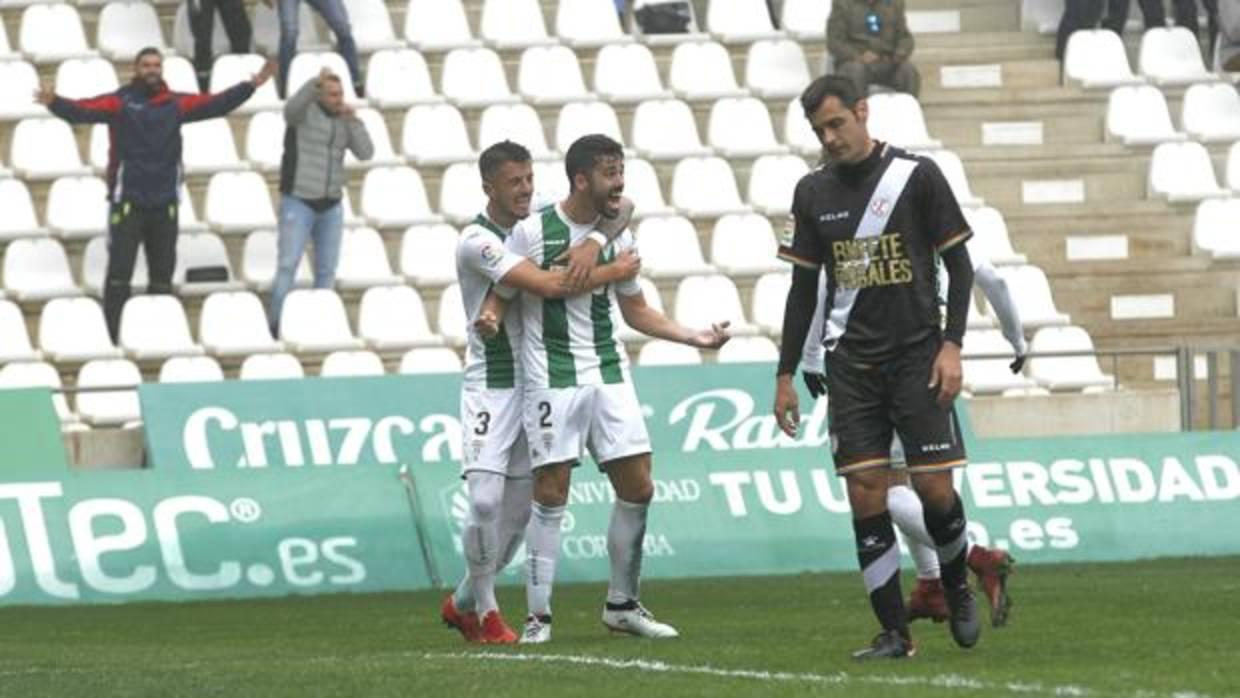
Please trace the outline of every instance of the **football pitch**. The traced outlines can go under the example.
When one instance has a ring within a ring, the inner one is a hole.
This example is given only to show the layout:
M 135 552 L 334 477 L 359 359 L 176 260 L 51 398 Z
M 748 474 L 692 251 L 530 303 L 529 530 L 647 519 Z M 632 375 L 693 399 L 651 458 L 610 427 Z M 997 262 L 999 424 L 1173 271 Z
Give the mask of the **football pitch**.
M 1083 565 L 1025 566 L 1013 578 L 1014 607 L 1008 628 L 985 628 L 980 645 L 969 652 L 954 647 L 945 625 L 913 624 L 920 655 L 909 660 L 856 664 L 848 653 L 868 642 L 875 629 L 857 574 L 648 582 L 642 597 L 659 618 L 679 627 L 681 639 L 657 642 L 609 635 L 599 622 L 603 584 L 564 585 L 556 590 L 554 642 L 537 648 L 468 646 L 438 622 L 439 591 L 246 601 L 61 608 L 7 608 L 0 611 L 0 695 L 7 696 L 489 696 L 797 696 L 1126 696 L 1195 698 L 1240 695 L 1240 654 L 1234 633 L 1240 628 L 1240 557 Z M 514 626 L 525 603 L 520 588 L 504 588 L 500 597 Z

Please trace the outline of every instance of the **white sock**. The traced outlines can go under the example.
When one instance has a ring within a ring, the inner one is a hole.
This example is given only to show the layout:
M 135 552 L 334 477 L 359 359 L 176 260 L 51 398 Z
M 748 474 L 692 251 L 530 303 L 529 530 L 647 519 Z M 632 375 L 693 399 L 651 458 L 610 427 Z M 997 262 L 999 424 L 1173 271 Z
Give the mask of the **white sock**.
M 526 532 L 527 556 L 527 599 L 529 614 L 542 616 L 551 614 L 550 600 L 553 586 L 555 569 L 560 549 L 561 525 L 566 506 L 545 506 L 536 501 L 531 506 L 532 513 Z
M 526 529 L 531 513 L 533 482 L 532 478 L 508 479 L 505 484 L 498 525 L 500 552 L 497 573 L 502 572 L 512 561 L 525 540 Z
M 608 533 L 608 549 L 611 573 L 607 599 L 607 603 L 620 604 L 639 599 L 639 584 L 649 503 L 630 503 L 617 498 L 613 507 Z
M 938 555 L 934 542 L 925 525 L 923 507 L 920 499 L 910 486 L 903 485 L 894 485 L 888 488 L 887 503 L 891 517 L 902 534 L 917 568 L 917 574 L 920 579 L 938 579 L 940 575 Z
M 494 586 L 499 552 L 498 522 L 505 481 L 505 477 L 495 473 L 476 471 L 467 474 L 470 505 L 470 516 L 463 533 L 463 545 L 469 577 L 472 581 L 476 612 L 481 616 L 498 609 Z

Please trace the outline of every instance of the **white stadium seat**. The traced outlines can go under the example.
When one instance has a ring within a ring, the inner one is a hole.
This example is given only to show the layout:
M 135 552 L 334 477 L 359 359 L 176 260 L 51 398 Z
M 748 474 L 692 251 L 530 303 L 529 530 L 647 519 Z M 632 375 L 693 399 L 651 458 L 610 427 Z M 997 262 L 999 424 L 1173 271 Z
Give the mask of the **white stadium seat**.
M 455 256 L 459 232 L 453 227 L 445 223 L 423 226 L 412 226 L 405 231 L 402 237 L 400 260 L 400 270 L 408 282 L 419 288 L 447 286 L 457 280 Z
M 108 387 L 123 387 L 131 389 L 100 391 L 82 391 L 76 395 L 76 407 L 81 419 L 93 427 L 127 427 L 141 420 L 140 405 L 136 388 L 142 381 L 138 367 L 131 361 L 124 359 L 95 359 L 85 363 L 78 372 L 77 388 Z
M 162 71 L 164 80 L 172 91 L 192 94 L 200 91 L 195 70 L 189 59 L 183 56 L 171 55 L 164 55 Z
M 653 340 L 644 343 L 639 351 L 637 363 L 644 366 L 663 366 L 698 365 L 702 363 L 702 358 L 698 349 L 684 344 L 663 340 Z
M 972 192 L 963 163 L 958 155 L 954 151 L 943 149 L 924 150 L 917 153 L 933 160 L 947 180 L 955 198 L 962 207 L 969 208 L 983 206 L 985 202 L 982 198 L 978 197 Z
M 1042 34 L 1054 34 L 1057 29 L 1064 14 L 1065 0 L 1021 0 L 1021 26 L 1022 30 L 1038 32 Z
M 1056 308 L 1047 277 L 1041 269 L 1032 265 L 1002 267 L 998 268 L 999 275 L 1006 281 L 1011 295 L 1017 306 L 1023 324 L 1028 328 L 1069 324 L 1070 317 Z
M 246 158 L 253 168 L 265 172 L 274 172 L 280 170 L 283 153 L 283 140 L 286 127 L 282 112 L 277 110 L 259 112 L 250 117 L 247 127 L 245 146 Z
M 1068 41 L 1063 62 L 1063 72 L 1065 83 L 1076 82 L 1087 88 L 1105 88 L 1144 83 L 1144 79 L 1133 74 L 1122 42 L 1116 34 L 1107 30 L 1081 30 L 1073 33 Z
M 723 215 L 749 212 L 750 208 L 741 201 L 733 171 L 727 160 L 719 157 L 693 158 L 684 158 L 675 165 L 672 186 L 672 204 L 690 218 L 716 218 Z
M 1193 227 L 1193 244 L 1195 248 L 1207 253 L 1216 258 L 1233 258 L 1240 257 L 1240 231 L 1237 227 L 1237 221 L 1240 221 L 1240 197 L 1227 199 L 1213 199 L 1202 201 L 1196 211 Z
M 242 363 L 239 374 L 240 380 L 262 380 L 299 379 L 304 377 L 304 369 L 296 356 L 286 353 L 276 353 L 272 354 L 258 354 L 247 357 Z
M 780 352 L 778 347 L 772 339 L 762 336 L 740 337 L 734 338 L 718 350 L 717 359 L 718 363 L 743 363 L 756 362 L 769 363 L 778 361 Z
M 440 296 L 437 314 L 437 321 L 439 333 L 450 346 L 461 347 L 466 344 L 468 320 L 465 313 L 459 284 L 455 283 L 446 287 Z
M 57 362 L 71 362 L 102 358 L 116 358 L 122 356 L 121 350 L 115 346 L 109 336 L 103 312 L 98 300 L 84 298 L 63 298 L 50 300 L 43 307 L 40 315 L 38 335 L 38 345 L 45 355 Z
M 55 87 L 56 94 L 71 99 L 83 99 L 114 91 L 119 88 L 119 81 L 112 64 L 109 60 L 97 57 L 67 59 L 59 63 L 56 70 Z
M 296 289 L 289 293 L 282 308 L 279 328 L 281 340 L 291 349 L 299 353 L 359 349 L 363 347 L 363 342 L 354 336 L 349 326 L 344 304 L 334 290 L 327 289 Z
M 538 45 L 543 45 L 553 42 L 548 36 L 539 0 L 484 0 L 480 22 L 480 36 L 486 41 L 501 49 L 521 48 Z
M 612 307 L 612 321 L 614 329 L 614 335 L 620 342 L 648 342 L 649 337 L 629 327 L 624 320 L 618 304 Z M 644 277 L 638 277 L 637 281 L 642 291 L 643 298 L 647 305 L 661 313 L 666 312 L 659 290 L 651 279 Z
M 706 25 L 713 36 L 726 43 L 748 43 L 756 40 L 777 38 L 782 35 L 773 27 L 766 3 L 762 0 L 710 0 L 707 8 Z
M 442 94 L 452 102 L 463 107 L 476 107 L 515 102 L 519 100 L 510 90 L 500 57 L 495 51 L 485 48 L 454 49 L 445 56 L 442 72 Z
M 1017 265 L 1026 263 L 1025 256 L 1016 252 L 1013 247 L 1005 220 L 999 211 L 991 207 L 977 207 L 963 210 L 965 217 L 973 233 L 968 243 L 968 248 L 976 268 L 978 261 L 985 261 L 997 266 L 1004 265 Z
M 757 210 L 769 216 L 786 216 L 790 213 L 794 191 L 798 183 L 811 169 L 800 155 L 767 155 L 756 159 L 751 169 L 747 190 L 748 203 Z
M 217 50 L 217 54 L 224 53 L 216 58 L 213 65 L 209 84 L 211 92 L 215 93 L 223 91 L 242 81 L 247 80 L 259 72 L 266 59 L 263 55 L 255 54 L 247 54 L 243 55 L 227 54 L 225 48 L 223 52 Z M 269 81 L 263 85 L 244 103 L 237 109 L 237 113 L 253 113 L 261 111 L 282 108 L 282 102 L 277 93 L 274 79 Z M 218 26 L 215 35 L 217 39 L 224 33 Z M 304 33 L 307 24 L 303 22 L 301 26 Z
M 809 123 L 805 117 L 799 101 L 799 97 L 793 97 L 786 108 L 783 129 L 784 142 L 799 153 L 817 157 L 822 153 L 822 146 Z
M 382 109 L 401 108 L 419 104 L 440 102 L 442 98 L 435 91 L 428 65 L 419 50 L 407 49 L 381 50 L 371 55 L 366 73 L 366 93 L 369 100 Z
M 786 302 L 791 283 L 791 272 L 784 271 L 765 274 L 756 281 L 754 287 L 751 312 L 754 321 L 764 332 L 774 335 L 781 333 Z
M 461 0 L 409 0 L 405 16 L 404 35 L 407 41 L 415 48 L 421 51 L 444 51 L 457 48 L 477 47 L 481 43 L 471 34 L 465 9 Z
M 478 154 L 471 145 L 464 118 L 459 109 L 452 105 L 440 104 L 436 105 L 415 105 L 406 113 L 402 130 L 402 151 L 413 164 L 420 166 L 441 165 L 459 162 L 475 162 Z
M 561 152 L 567 152 L 569 146 L 580 137 L 588 134 L 602 133 L 623 144 L 625 140 L 615 111 L 609 103 L 601 101 L 584 101 L 565 104 L 560 111 L 555 130 L 555 148 Z
M 64 2 L 30 5 L 22 12 L 19 44 L 23 53 L 38 64 L 57 63 L 67 59 L 92 57 L 96 54 L 88 45 L 80 16 L 76 7 Z
M 1202 56 L 1200 44 L 1195 33 L 1184 27 L 1154 27 L 1142 34 L 1138 63 L 1140 73 L 1157 85 L 1181 85 L 1216 80 L 1218 75 L 1207 70 Z
M 687 104 L 679 100 L 654 100 L 641 103 L 635 111 L 633 122 L 633 146 L 644 158 L 652 160 L 678 160 L 689 157 L 710 155 L 711 150 L 702 145 L 692 111 Z
M 327 68 L 340 77 L 345 103 L 357 103 L 363 101 L 359 97 L 351 75 L 343 58 L 339 53 L 325 51 L 321 52 L 302 52 L 295 55 L 289 69 L 287 94 L 292 94 L 309 80 L 317 78 L 323 68 Z
M 594 91 L 607 102 L 618 104 L 629 104 L 672 97 L 671 91 L 663 88 L 653 54 L 649 48 L 641 44 L 613 45 L 603 47 L 596 58 L 594 73 Z
M 249 168 L 239 158 L 232 131 L 228 121 L 224 119 L 211 119 L 183 125 L 181 130 L 182 138 L 182 161 L 185 173 L 190 174 L 212 173 L 226 171 L 241 171 Z
M 369 347 L 377 351 L 388 351 L 423 346 L 438 346 L 443 342 L 430 328 L 422 298 L 416 289 L 406 286 L 385 286 L 368 289 L 362 297 L 358 313 L 359 335 Z
M 789 148 L 777 142 L 767 106 L 754 97 L 718 99 L 711 108 L 708 127 L 708 142 L 721 156 L 729 158 L 748 158 L 787 153 Z
M 731 279 L 721 274 L 701 276 L 688 276 L 681 281 L 677 290 L 674 315 L 676 321 L 687 327 L 696 328 L 708 327 L 713 323 L 726 321 L 730 323 L 729 331 L 735 336 L 745 336 L 759 333 L 759 328 L 746 322 L 737 286 Z
M 1229 148 L 1225 174 L 1225 178 L 1226 186 L 1231 189 L 1233 193 L 1240 194 L 1240 139 Z
M 342 235 L 340 255 L 336 276 L 338 286 L 342 289 L 362 289 L 378 286 L 398 284 L 402 283 L 402 278 L 393 272 L 382 237 L 375 229 L 366 227 L 359 227 L 345 230 Z
M 634 217 L 638 219 L 653 216 L 674 214 L 676 210 L 668 206 L 664 197 L 658 176 L 652 164 L 642 158 L 628 158 L 625 163 L 625 195 L 635 202 Z
M 276 272 L 277 264 L 277 233 L 271 230 L 258 230 L 246 236 L 243 251 L 242 279 L 248 287 L 256 291 L 266 291 L 270 289 Z M 312 280 L 307 259 L 304 254 L 299 262 L 295 276 L 295 285 L 299 287 L 307 287 Z
M 907 149 L 936 149 L 942 146 L 941 142 L 930 137 L 923 112 L 917 99 L 906 93 L 889 92 L 872 95 L 868 98 L 869 112 L 868 126 L 871 135 L 876 139 Z
M 1194 139 L 1209 143 L 1240 140 L 1240 95 L 1236 87 L 1225 83 L 1192 85 L 1184 95 L 1182 114 L 1182 122 L 1184 129 Z
M 398 371 L 401 374 L 423 374 L 460 373 L 463 367 L 459 355 L 452 349 L 440 347 L 414 348 L 403 355 Z
M 258 296 L 247 291 L 213 293 L 206 297 L 199 317 L 199 334 L 202 345 L 213 355 L 233 356 L 281 352 L 284 344 L 272 338 L 265 310 Z
M 1094 355 L 1083 355 L 1071 357 L 1042 357 L 1032 356 L 1029 360 L 1027 369 L 1030 376 L 1040 384 L 1051 390 L 1105 390 L 1115 387 L 1114 376 L 1103 374 Z M 1034 336 L 1030 344 L 1030 354 L 1057 352 L 1094 352 L 1093 341 L 1086 331 L 1079 326 L 1041 328 Z
M 195 343 L 191 337 L 187 317 L 179 299 L 171 295 L 142 295 L 132 297 L 126 302 L 121 317 L 119 336 L 120 346 L 129 356 L 138 360 L 162 359 L 174 356 L 192 356 L 204 353 L 203 348 Z
M 380 228 L 403 228 L 413 224 L 438 222 L 442 219 L 431 211 L 422 179 L 416 170 L 407 166 L 373 168 L 367 172 L 362 184 L 361 214 Z
M 177 239 L 177 257 L 173 280 L 174 285 L 178 293 L 185 296 L 199 296 L 214 292 L 242 290 L 244 286 L 235 276 L 225 243 L 219 235 L 207 232 L 192 234 L 180 234 Z M 212 276 L 223 276 L 221 280 L 188 280 L 191 270 L 212 270 Z
M 178 356 L 167 359 L 161 366 L 157 382 L 164 383 L 217 382 L 225 380 L 223 369 L 215 358 L 208 356 Z
M 0 119 L 7 120 L 49 116 L 49 112 L 44 106 L 35 102 L 32 95 L 40 88 L 39 76 L 33 65 L 21 60 L 0 60 Z
M 964 374 L 963 379 L 964 388 L 975 394 L 993 394 L 1027 390 L 1036 387 L 1036 383 L 1023 375 L 1012 373 L 1009 366 L 1015 356 L 1011 347 L 1004 338 L 1001 331 L 990 329 L 969 330 L 962 353 Z M 999 359 L 977 359 L 972 356 L 1001 355 Z
M 373 146 L 373 153 L 371 158 L 364 161 L 360 160 L 350 151 L 346 150 L 344 164 L 346 168 L 358 169 L 382 166 L 400 165 L 405 163 L 404 158 L 395 153 L 384 117 L 379 111 L 369 108 L 358 108 L 355 113 L 365 126 Z
M 479 141 L 480 150 L 484 150 L 494 144 L 507 139 L 525 146 L 536 160 L 556 158 L 556 153 L 548 148 L 541 119 L 533 107 L 527 104 L 514 104 L 512 105 L 492 105 L 485 108 L 481 114 L 479 128 Z
M 205 219 L 211 228 L 222 233 L 246 233 L 259 229 L 276 227 L 277 220 L 266 183 L 260 174 L 248 171 L 238 172 L 220 172 L 211 176 L 207 187 Z
M 360 52 L 369 53 L 386 49 L 402 48 L 405 43 L 396 37 L 387 5 L 383 0 L 344 0 L 344 4 L 355 41 Z
M 764 99 L 788 98 L 800 95 L 812 78 L 803 50 L 797 42 L 790 40 L 762 40 L 752 43 L 747 52 L 744 84 L 756 95 Z
M 166 46 L 158 16 L 153 5 L 147 2 L 128 1 L 108 2 L 101 10 L 98 17 L 97 44 L 99 51 L 112 60 L 130 62 L 140 49 L 150 46 L 165 50 Z
M 633 40 L 623 31 L 613 0 L 559 0 L 555 18 L 555 33 L 563 41 L 572 47 L 599 47 L 607 45 L 624 43 Z
M 23 238 L 9 242 L 4 251 L 3 259 L 4 287 L 7 293 L 21 301 L 35 301 L 77 295 L 81 293 L 74 282 L 65 250 L 59 241 L 49 238 Z
M 1172 203 L 1195 202 L 1203 199 L 1227 196 L 1227 190 L 1219 186 L 1209 153 L 1202 144 L 1195 142 L 1165 143 L 1155 148 L 1151 162 L 1148 183 L 1148 191 L 1151 196 L 1162 196 Z
M 440 184 L 440 197 L 438 209 L 443 217 L 454 224 L 463 226 L 474 218 L 486 205 L 486 198 L 481 186 L 481 181 L 477 165 L 473 163 L 457 163 L 448 167 L 443 173 Z
M 715 269 L 705 262 L 695 227 L 688 219 L 677 216 L 647 218 L 642 220 L 636 231 L 636 238 L 642 259 L 643 273 L 653 278 L 677 278 L 693 274 L 709 274 Z
M 324 377 L 338 377 L 379 376 L 384 375 L 385 371 L 382 360 L 378 355 L 373 352 L 365 350 L 355 350 L 353 351 L 338 351 L 330 353 L 325 357 L 321 367 L 320 375 Z
M 45 387 L 54 391 L 51 395 L 53 406 L 62 425 L 63 430 L 79 421 L 78 415 L 71 410 L 64 394 L 58 391 L 63 387 L 59 371 L 50 363 L 39 361 L 9 363 L 0 368 L 0 387 L 11 388 L 26 388 Z
M 1128 145 L 1156 145 L 1162 143 L 1186 140 L 1186 134 L 1175 131 L 1165 97 L 1159 88 L 1146 85 L 1117 87 L 1110 93 L 1106 121 L 1106 135 L 1108 139 L 1118 141 Z
M 518 73 L 518 91 L 526 101 L 536 105 L 561 104 L 577 100 L 589 99 L 593 97 L 586 88 L 577 57 L 570 48 L 563 46 L 536 46 L 525 49 L 521 57 Z
M 780 25 L 783 29 L 798 40 L 821 41 L 825 33 L 826 24 L 832 8 L 832 0 L 783 0 Z
M 5 241 L 26 237 L 41 237 L 47 235 L 48 231 L 40 225 L 37 220 L 31 195 L 26 185 L 22 180 L 14 178 L 0 178 L 0 210 L 4 210 L 4 216 L 0 217 L 0 239 Z
M 0 300 L 0 363 L 6 363 L 18 361 L 36 361 L 42 358 L 40 353 L 32 346 L 29 333 L 20 307 L 11 300 Z
M 733 214 L 723 216 L 716 221 L 711 237 L 711 263 L 722 273 L 732 276 L 754 276 L 786 269 L 786 263 L 777 259 L 777 243 L 770 221 L 764 216 L 756 214 Z
M 746 91 L 739 89 L 728 50 L 721 44 L 711 41 L 697 42 L 685 42 L 677 44 L 672 54 L 669 81 L 669 86 L 679 98 L 689 100 L 715 100 L 723 98 L 746 96 Z
M 12 132 L 9 163 L 13 170 L 24 179 L 39 180 L 55 179 L 62 176 L 90 174 L 90 169 L 82 162 L 74 135 L 68 123 L 54 118 L 32 118 L 19 121 Z

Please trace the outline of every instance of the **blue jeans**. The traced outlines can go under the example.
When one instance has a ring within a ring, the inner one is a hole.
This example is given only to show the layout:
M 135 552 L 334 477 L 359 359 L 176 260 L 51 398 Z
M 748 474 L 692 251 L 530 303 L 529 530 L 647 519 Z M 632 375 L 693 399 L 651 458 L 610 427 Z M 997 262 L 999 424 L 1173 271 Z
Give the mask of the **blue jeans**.
M 314 287 L 320 289 L 331 288 L 334 284 L 341 244 L 343 216 L 342 208 L 339 203 L 322 212 L 317 212 L 297 197 L 284 194 L 281 198 L 277 250 L 277 269 L 272 289 L 269 319 L 275 335 L 278 329 L 284 300 L 294 283 L 296 272 L 308 241 L 312 238 L 314 243 L 314 264 L 313 273 Z
M 353 37 L 347 12 L 342 0 L 304 0 L 308 5 L 322 16 L 336 38 L 337 49 L 345 61 L 355 87 L 361 88 L 361 77 L 357 46 Z M 279 84 L 282 94 L 288 95 L 290 88 L 287 84 L 289 68 L 296 52 L 299 33 L 299 5 L 302 0 L 278 0 L 277 8 L 280 25 L 280 32 L 278 58 L 279 64 Z M 301 86 L 291 86 L 292 92 Z

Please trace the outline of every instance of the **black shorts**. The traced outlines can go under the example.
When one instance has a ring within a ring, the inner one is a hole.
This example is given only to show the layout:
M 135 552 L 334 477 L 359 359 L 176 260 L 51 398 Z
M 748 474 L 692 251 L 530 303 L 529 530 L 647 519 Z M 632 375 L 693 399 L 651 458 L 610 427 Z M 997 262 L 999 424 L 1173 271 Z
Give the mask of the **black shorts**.
M 860 364 L 829 353 L 826 360 L 826 375 L 831 443 L 837 474 L 845 475 L 862 470 L 889 467 L 893 433 L 898 434 L 903 444 L 908 470 L 913 473 L 954 468 L 966 464 L 965 447 L 954 408 L 943 409 L 936 401 L 938 390 L 927 387 L 941 341 L 936 337 L 907 348 L 896 358 L 877 364 Z

